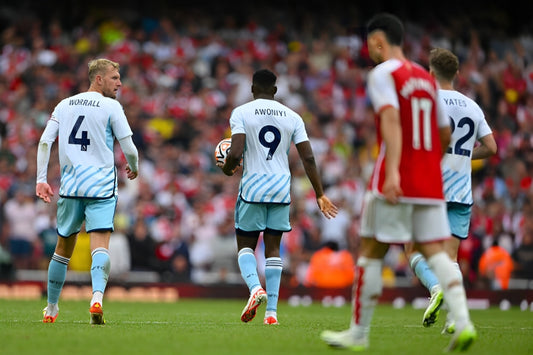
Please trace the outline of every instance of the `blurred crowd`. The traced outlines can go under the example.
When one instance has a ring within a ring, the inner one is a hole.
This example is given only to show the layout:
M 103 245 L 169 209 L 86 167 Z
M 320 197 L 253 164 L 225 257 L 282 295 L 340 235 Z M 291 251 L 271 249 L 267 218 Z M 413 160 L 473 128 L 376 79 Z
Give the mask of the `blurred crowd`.
M 154 271 L 163 282 L 241 283 L 237 265 L 232 213 L 238 190 L 239 176 L 227 177 L 214 165 L 214 145 L 230 134 L 228 121 L 232 108 L 252 99 L 250 89 L 252 72 L 260 68 L 272 68 L 278 77 L 276 98 L 300 113 L 304 119 L 328 196 L 341 208 L 337 218 L 327 221 L 318 211 L 313 192 L 293 149 L 290 153 L 292 173 L 292 231 L 284 235 L 282 246 L 285 282 L 291 285 L 313 285 L 308 269 L 311 258 L 320 249 L 333 246 L 332 258 L 343 250 L 357 257 L 359 216 L 364 189 L 377 153 L 374 120 L 365 89 L 367 73 L 373 67 L 366 50 L 365 39 L 360 22 L 342 23 L 333 18 L 289 20 L 279 13 L 251 13 L 244 19 L 225 13 L 210 15 L 197 11 L 176 11 L 154 18 L 140 13 L 122 18 L 103 13 L 88 15 L 79 25 L 67 26 L 59 19 L 27 14 L 4 25 L 1 35 L 0 62 L 0 265 L 12 264 L 15 269 L 46 269 L 55 244 L 55 201 L 47 205 L 35 198 L 36 146 L 54 106 L 63 98 L 88 89 L 87 62 L 95 57 L 105 57 L 120 63 L 123 84 L 118 97 L 129 120 L 140 155 L 140 176 L 132 182 L 125 177 L 125 159 L 116 148 L 119 174 L 119 200 L 116 215 L 116 230 L 111 239 L 112 271 L 118 275 L 133 270 Z M 425 24 L 407 21 L 405 47 L 408 57 L 427 67 L 429 50 L 435 46 L 451 49 L 460 59 L 460 74 L 455 88 L 476 100 L 485 112 L 499 147 L 497 157 L 473 163 L 474 203 L 470 238 L 462 243 L 459 256 L 467 287 L 492 287 L 496 271 L 489 265 L 480 272 L 479 259 L 495 244 L 513 259 L 504 272 L 508 277 L 533 279 L 533 32 L 508 35 L 497 28 L 480 30 L 461 17 L 454 22 Z M 402 276 L 414 279 L 401 248 L 393 247 L 387 255 L 385 272 L 391 279 Z M 47 181 L 58 191 L 59 175 L 57 148 L 54 144 Z

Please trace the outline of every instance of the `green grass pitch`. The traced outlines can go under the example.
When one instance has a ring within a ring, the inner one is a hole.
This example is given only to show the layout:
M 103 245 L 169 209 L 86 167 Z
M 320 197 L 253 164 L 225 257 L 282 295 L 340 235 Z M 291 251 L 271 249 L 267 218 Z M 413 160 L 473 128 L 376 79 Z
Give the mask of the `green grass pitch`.
M 260 307 L 256 319 L 247 324 L 240 322 L 240 314 L 246 300 L 183 299 L 172 303 L 141 303 L 108 301 L 103 305 L 107 324 L 103 326 L 90 326 L 88 316 L 88 302 L 74 301 L 61 301 L 59 318 L 55 324 L 42 324 L 42 310 L 46 301 L 28 301 L 0 300 L 0 354 L 9 354 L 192 354 L 342 354 L 350 351 L 328 348 L 319 338 L 320 332 L 325 329 L 342 330 L 349 325 L 350 305 L 339 307 L 323 307 L 318 301 L 307 307 L 301 306 L 293 307 L 281 300 L 278 309 L 279 326 L 268 326 L 261 324 L 265 309 Z M 448 343 L 449 337 L 440 334 L 442 319 L 432 328 L 422 328 L 421 321 L 423 311 L 414 309 L 409 305 L 402 309 L 395 309 L 385 303 L 375 309 L 368 354 L 430 354 L 441 353 Z M 496 308 L 470 311 L 477 327 L 479 339 L 469 350 L 468 354 L 533 354 L 533 312 L 513 307 L 506 312 Z

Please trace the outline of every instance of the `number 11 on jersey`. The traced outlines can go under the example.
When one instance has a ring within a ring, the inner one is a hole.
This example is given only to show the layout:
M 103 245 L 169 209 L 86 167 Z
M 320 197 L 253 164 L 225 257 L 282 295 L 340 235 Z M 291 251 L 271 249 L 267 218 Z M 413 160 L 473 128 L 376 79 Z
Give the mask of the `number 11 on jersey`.
M 413 127 L 412 132 L 413 136 L 412 139 L 413 149 L 421 149 L 421 127 L 422 129 L 423 147 L 426 151 L 430 151 L 432 148 L 431 125 L 431 118 L 432 100 L 425 98 L 418 98 L 412 97 L 411 102 L 412 119 Z

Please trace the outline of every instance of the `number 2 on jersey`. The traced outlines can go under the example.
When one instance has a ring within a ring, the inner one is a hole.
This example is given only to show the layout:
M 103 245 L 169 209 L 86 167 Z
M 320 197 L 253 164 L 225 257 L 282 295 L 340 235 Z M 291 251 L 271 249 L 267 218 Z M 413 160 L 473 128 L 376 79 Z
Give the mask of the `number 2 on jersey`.
M 87 146 L 90 145 L 90 139 L 88 139 L 88 131 L 81 131 L 81 138 L 76 137 L 82 123 L 85 118 L 85 116 L 83 115 L 79 115 L 77 119 L 69 136 L 68 144 L 77 144 L 81 146 L 81 148 L 80 146 L 81 151 L 87 151 Z
M 275 152 L 281 141 L 281 133 L 277 127 L 270 125 L 265 125 L 260 131 L 258 136 L 260 144 L 269 149 L 266 160 L 272 160 L 272 157 Z M 272 133 L 273 137 L 269 142 L 266 138 L 267 133 Z
M 465 149 L 461 146 L 469 141 L 474 134 L 475 130 L 475 126 L 474 122 L 471 118 L 467 117 L 462 117 L 458 122 L 457 127 L 461 128 L 467 126 L 468 128 L 465 134 L 460 137 L 456 142 L 453 148 L 448 146 L 447 153 L 449 154 L 453 154 L 465 156 L 470 157 L 471 155 L 471 149 Z M 453 135 L 456 128 L 454 118 L 450 117 L 451 130 Z

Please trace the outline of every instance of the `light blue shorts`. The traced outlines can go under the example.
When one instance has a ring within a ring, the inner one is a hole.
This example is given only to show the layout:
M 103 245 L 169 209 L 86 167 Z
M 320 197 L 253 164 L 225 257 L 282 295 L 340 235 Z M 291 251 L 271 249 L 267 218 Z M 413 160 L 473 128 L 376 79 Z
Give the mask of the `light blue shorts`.
M 466 239 L 468 235 L 470 223 L 472 206 L 460 203 L 448 202 L 447 205 L 447 210 L 448 218 L 452 235 L 460 239 Z
M 87 232 L 96 231 L 114 231 L 114 218 L 117 201 L 117 196 L 106 199 L 63 198 L 61 196 L 58 201 L 57 214 L 57 231 L 60 236 L 64 237 L 68 237 L 73 234 L 80 232 L 82 224 L 85 220 L 85 229 Z
M 261 203 L 247 203 L 239 197 L 236 204 L 235 213 L 235 228 L 238 229 L 249 232 L 256 231 L 263 231 L 266 229 L 270 229 L 283 232 L 291 231 L 291 227 L 289 219 L 290 209 L 290 205 L 283 204 Z

